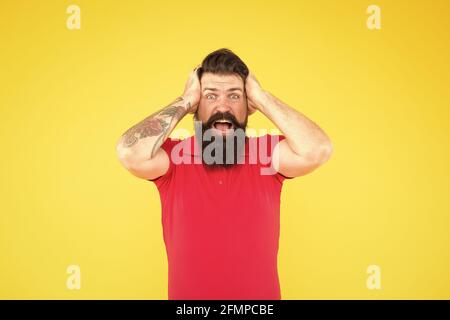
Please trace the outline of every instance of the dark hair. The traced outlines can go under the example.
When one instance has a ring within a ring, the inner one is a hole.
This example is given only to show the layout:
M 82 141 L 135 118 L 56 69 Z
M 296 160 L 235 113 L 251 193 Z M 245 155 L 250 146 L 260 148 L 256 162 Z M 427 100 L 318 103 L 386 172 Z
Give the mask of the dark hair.
M 201 66 L 197 70 L 197 74 L 200 81 L 203 73 L 208 72 L 219 74 L 238 74 L 243 80 L 244 84 L 247 77 L 249 73 L 249 70 L 245 63 L 234 53 L 230 50 L 226 48 L 222 48 L 215 51 L 207 55 L 202 62 Z

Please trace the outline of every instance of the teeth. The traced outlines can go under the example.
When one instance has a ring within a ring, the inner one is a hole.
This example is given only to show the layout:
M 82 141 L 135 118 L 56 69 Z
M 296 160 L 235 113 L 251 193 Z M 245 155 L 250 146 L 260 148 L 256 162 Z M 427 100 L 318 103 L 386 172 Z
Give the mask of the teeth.
M 232 123 L 230 121 L 224 120 L 218 120 L 215 122 L 220 123 Z

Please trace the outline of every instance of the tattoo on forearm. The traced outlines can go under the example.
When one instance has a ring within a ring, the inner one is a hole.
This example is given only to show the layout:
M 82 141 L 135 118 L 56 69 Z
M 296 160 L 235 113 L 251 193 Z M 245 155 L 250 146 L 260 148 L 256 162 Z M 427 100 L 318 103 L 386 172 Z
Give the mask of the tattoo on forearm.
M 167 106 L 149 116 L 137 124 L 126 131 L 123 135 L 123 145 L 126 147 L 130 147 L 136 144 L 142 138 L 153 136 L 159 136 L 152 149 L 151 156 L 153 157 L 155 152 L 160 146 L 164 140 L 170 129 L 173 121 L 178 121 L 186 114 L 190 107 L 190 103 L 187 104 L 187 108 L 180 104 L 178 104 L 184 100 L 181 96 Z

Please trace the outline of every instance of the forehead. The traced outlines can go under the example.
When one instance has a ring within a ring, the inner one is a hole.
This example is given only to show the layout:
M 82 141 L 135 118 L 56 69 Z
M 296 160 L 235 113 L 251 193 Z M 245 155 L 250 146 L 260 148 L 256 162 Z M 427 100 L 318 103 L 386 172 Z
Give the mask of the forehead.
M 201 84 L 202 88 L 214 88 L 226 90 L 232 87 L 237 87 L 243 89 L 244 86 L 242 78 L 236 74 L 215 74 L 207 72 L 202 75 L 201 80 Z

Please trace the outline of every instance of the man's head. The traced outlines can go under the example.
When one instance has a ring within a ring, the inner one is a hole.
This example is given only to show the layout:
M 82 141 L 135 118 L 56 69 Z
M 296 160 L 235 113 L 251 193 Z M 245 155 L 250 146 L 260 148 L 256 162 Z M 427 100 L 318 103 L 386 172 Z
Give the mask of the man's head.
M 199 104 L 193 119 L 200 121 L 205 124 L 218 118 L 223 118 L 235 122 L 230 124 L 234 127 L 247 127 L 248 109 L 245 91 L 245 81 L 249 73 L 248 69 L 244 62 L 235 54 L 231 50 L 223 48 L 215 51 L 207 55 L 200 66 L 197 70 L 197 74 L 201 85 L 201 92 Z M 213 128 L 215 123 L 209 123 Z
M 212 130 L 214 134 L 223 137 L 224 151 L 225 152 L 226 138 L 235 131 L 240 129 L 245 133 L 249 115 L 248 110 L 247 99 L 245 91 L 245 82 L 250 70 L 241 59 L 229 49 L 219 49 L 206 56 L 201 65 L 197 70 L 197 74 L 201 85 L 201 92 L 199 104 L 196 112 L 194 115 L 194 120 L 201 121 L 203 134 L 207 130 Z M 207 141 L 202 143 L 203 149 L 211 142 Z M 234 152 L 240 151 L 236 147 Z

